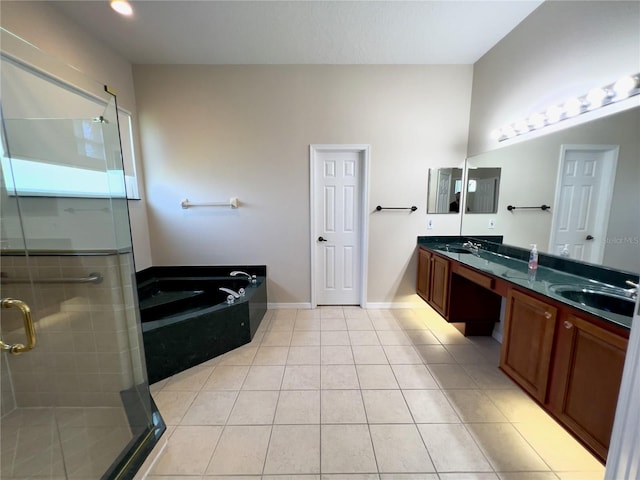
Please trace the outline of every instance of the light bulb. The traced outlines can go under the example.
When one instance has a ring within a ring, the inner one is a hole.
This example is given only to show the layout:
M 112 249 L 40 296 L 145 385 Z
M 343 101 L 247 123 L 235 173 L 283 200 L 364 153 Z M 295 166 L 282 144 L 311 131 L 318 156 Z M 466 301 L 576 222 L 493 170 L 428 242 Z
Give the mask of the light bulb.
M 129 16 L 133 15 L 133 10 L 131 4 L 126 0 L 111 0 L 110 3 L 111 8 L 117 12 L 122 15 Z
M 545 117 L 546 116 L 541 113 L 536 113 L 532 115 L 531 115 L 528 120 L 530 125 L 535 129 L 539 128 L 544 127 L 546 119 Z
M 515 130 L 520 134 L 521 134 L 529 132 L 530 128 L 528 122 L 524 120 L 517 121 L 514 125 Z
M 608 92 L 602 88 L 593 88 L 587 93 L 586 99 L 588 103 L 588 107 L 590 110 L 601 107 L 608 96 Z
M 516 133 L 512 126 L 507 126 L 502 128 L 502 132 L 503 136 L 508 137 L 506 138 L 511 138 L 516 136 Z
M 490 138 L 494 140 L 498 140 L 501 138 L 502 134 L 501 130 L 499 129 L 493 129 L 490 134 Z
M 557 122 L 561 119 L 564 112 L 563 108 L 562 108 L 558 106 L 552 106 L 547 109 L 546 114 L 547 120 L 549 124 L 552 124 Z
M 572 117 L 576 116 L 581 113 L 583 104 L 578 98 L 574 97 L 567 100 L 564 105 L 564 109 L 567 117 Z
M 627 76 L 620 79 L 614 84 L 613 89 L 617 100 L 621 100 L 627 98 L 630 94 L 633 89 L 636 88 L 638 81 L 636 77 Z

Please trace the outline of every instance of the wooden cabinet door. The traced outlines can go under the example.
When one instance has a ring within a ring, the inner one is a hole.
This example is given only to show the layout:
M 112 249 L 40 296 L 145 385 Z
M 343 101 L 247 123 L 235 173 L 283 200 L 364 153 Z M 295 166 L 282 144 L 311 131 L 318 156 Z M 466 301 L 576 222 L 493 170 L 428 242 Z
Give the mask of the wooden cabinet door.
M 553 343 L 557 311 L 555 307 L 521 292 L 510 289 L 507 298 L 507 304 L 500 364 L 501 369 L 517 382 L 524 389 L 541 402 L 545 403 Z
M 550 398 L 552 410 L 569 428 L 581 438 L 604 460 L 607 455 L 619 392 L 628 340 L 614 333 L 610 332 L 574 315 L 568 315 L 559 327 L 556 350 L 553 384 L 558 379 L 558 393 Z
M 433 255 L 431 265 L 430 305 L 438 311 L 445 319 L 447 315 L 447 310 L 449 287 L 449 261 L 436 255 Z
M 417 285 L 417 292 L 424 300 L 429 301 L 430 270 L 431 260 L 431 255 L 426 249 L 418 248 L 418 253 Z

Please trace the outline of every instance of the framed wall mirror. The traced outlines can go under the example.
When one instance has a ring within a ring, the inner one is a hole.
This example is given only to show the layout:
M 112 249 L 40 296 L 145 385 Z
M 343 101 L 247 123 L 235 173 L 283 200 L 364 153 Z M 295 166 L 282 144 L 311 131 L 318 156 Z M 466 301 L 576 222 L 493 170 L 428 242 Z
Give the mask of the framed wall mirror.
M 470 177 L 475 170 L 489 167 L 500 169 L 500 189 L 496 212 L 471 215 L 464 209 L 461 225 L 461 234 L 466 236 L 502 235 L 506 244 L 528 249 L 533 242 L 541 252 L 558 255 L 567 247 L 571 259 L 636 273 L 640 270 L 640 145 L 638 133 L 640 129 L 640 106 L 570 128 L 468 158 L 467 165 Z M 548 209 L 540 209 L 541 205 L 549 205 Z
M 463 168 L 442 167 L 442 168 L 429 169 L 428 184 L 427 214 L 457 214 L 460 210 L 460 201 L 462 186 Z

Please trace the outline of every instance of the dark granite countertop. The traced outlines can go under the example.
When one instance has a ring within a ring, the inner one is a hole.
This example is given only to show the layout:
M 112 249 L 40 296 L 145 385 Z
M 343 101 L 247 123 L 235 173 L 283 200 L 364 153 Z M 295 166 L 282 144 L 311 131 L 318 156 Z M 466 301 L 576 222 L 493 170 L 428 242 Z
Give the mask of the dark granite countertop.
M 637 283 L 638 275 L 626 272 L 622 272 L 547 255 L 539 254 L 538 268 L 533 283 L 528 280 L 528 258 L 529 251 L 496 243 L 494 238 L 489 243 L 480 238 L 473 238 L 474 243 L 482 244 L 477 254 L 467 253 L 457 253 L 446 250 L 447 246 L 458 246 L 467 241 L 468 237 L 418 237 L 418 245 L 473 268 L 550 298 L 624 328 L 631 329 L 632 318 L 612 312 L 606 311 L 564 298 L 550 289 L 554 285 L 564 285 L 601 287 L 629 288 L 624 282 L 629 279 Z

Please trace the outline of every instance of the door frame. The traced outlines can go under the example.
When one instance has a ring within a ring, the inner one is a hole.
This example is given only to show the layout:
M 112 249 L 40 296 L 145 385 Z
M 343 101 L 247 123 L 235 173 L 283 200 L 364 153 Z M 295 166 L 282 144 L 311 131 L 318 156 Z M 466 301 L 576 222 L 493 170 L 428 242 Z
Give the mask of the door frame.
M 553 212 L 549 242 L 549 251 L 553 254 L 551 250 L 555 243 L 557 226 L 559 215 L 558 211 L 561 189 L 561 184 L 567 151 L 598 151 L 605 154 L 604 159 L 607 166 L 603 171 L 600 187 L 599 198 L 597 210 L 595 216 L 594 223 L 598 231 L 594 232 L 596 241 L 592 250 L 592 258 L 595 254 L 596 261 L 589 260 L 589 263 L 601 263 L 603 258 L 606 245 L 605 238 L 609 221 L 619 153 L 619 145 L 583 144 L 561 144 L 556 181 L 554 204 L 556 208 Z
M 359 240 L 360 258 L 360 269 L 359 273 L 360 291 L 359 300 L 361 308 L 366 308 L 367 300 L 368 250 L 369 227 L 369 184 L 371 147 L 367 144 L 310 144 L 310 241 L 311 285 L 310 299 L 311 308 L 317 308 L 316 277 L 318 267 L 315 253 L 317 233 L 316 228 L 317 211 L 316 192 L 316 169 L 319 153 L 326 152 L 346 151 L 358 153 L 361 164 L 359 179 L 360 183 L 360 236 Z

